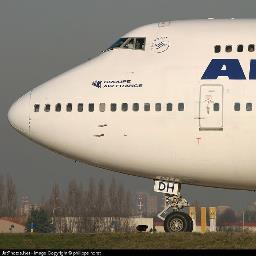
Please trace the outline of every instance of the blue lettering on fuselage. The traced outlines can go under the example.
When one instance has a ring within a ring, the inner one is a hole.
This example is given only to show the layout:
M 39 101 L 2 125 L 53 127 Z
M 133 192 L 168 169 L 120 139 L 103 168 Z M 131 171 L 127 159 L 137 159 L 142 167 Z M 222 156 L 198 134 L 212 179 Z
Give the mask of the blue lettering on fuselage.
M 250 65 L 250 70 L 249 79 L 252 80 L 256 79 L 256 60 L 251 60 Z
M 209 65 L 203 75 L 201 79 L 207 80 L 212 79 L 217 79 L 220 77 L 227 77 L 231 80 L 245 80 L 246 78 L 242 67 L 239 60 L 237 59 L 212 59 Z M 250 66 L 249 79 L 251 80 L 255 80 L 256 78 L 256 59 L 255 61 L 254 59 L 250 61 Z

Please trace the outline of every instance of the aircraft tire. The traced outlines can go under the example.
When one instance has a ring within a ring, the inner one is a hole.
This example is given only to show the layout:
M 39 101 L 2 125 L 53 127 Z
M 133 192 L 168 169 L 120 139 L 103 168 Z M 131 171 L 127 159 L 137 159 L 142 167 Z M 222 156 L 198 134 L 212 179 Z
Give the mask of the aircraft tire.
M 185 232 L 192 232 L 193 230 L 193 220 L 192 219 L 188 214 L 184 213 L 183 212 L 184 216 L 186 216 L 187 219 L 189 223 L 188 228 L 189 229 Z
M 189 215 L 183 212 L 171 212 L 165 219 L 164 224 L 164 228 L 165 232 L 192 232 L 193 228 L 193 222 Z

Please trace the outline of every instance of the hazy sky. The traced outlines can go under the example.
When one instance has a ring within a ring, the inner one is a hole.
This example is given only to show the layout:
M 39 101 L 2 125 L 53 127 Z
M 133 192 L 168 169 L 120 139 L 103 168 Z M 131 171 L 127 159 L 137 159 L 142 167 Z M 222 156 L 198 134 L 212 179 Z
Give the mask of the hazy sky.
M 72 177 L 80 181 L 88 182 L 90 177 L 110 181 L 113 176 L 132 191 L 153 191 L 153 182 L 147 179 L 132 177 L 103 170 L 74 162 L 48 150 L 30 141 L 16 132 L 9 124 L 7 120 L 7 113 L 11 103 L 26 92 L 55 76 L 75 66 L 84 62 L 109 46 L 121 35 L 132 29 L 145 24 L 168 20 L 183 19 L 192 19 L 213 17 L 220 18 L 256 18 L 256 0 L 235 0 L 223 1 L 213 0 L 131 0 L 127 1 L 117 0 L 20 0 L 0 0 L 0 118 L 0 136 L 1 140 L 0 153 L 0 173 L 11 173 L 15 179 L 19 195 L 30 195 L 34 202 L 39 201 L 42 195 L 48 195 L 52 183 L 56 181 L 65 186 Z M 250 202 L 256 201 L 256 193 L 243 191 L 236 191 L 188 186 L 183 186 L 183 193 L 189 201 L 197 200 L 206 205 L 230 205 L 236 208 L 243 208 Z M 256 32 L 252 28 L 252 33 Z

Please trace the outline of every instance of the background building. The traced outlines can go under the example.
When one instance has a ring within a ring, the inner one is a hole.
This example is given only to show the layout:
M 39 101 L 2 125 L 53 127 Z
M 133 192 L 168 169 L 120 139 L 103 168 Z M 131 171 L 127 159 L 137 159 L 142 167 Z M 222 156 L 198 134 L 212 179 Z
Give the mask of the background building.
M 21 223 L 20 222 L 17 218 L 11 218 L 4 217 L 0 218 L 0 233 L 24 233 L 25 231 L 25 226 Z
M 21 208 L 20 206 L 19 212 L 20 216 L 24 217 L 28 217 L 28 216 L 30 213 L 32 209 L 40 209 L 41 205 L 39 204 L 33 204 L 29 201 L 29 197 L 27 196 L 22 196 L 21 201 Z

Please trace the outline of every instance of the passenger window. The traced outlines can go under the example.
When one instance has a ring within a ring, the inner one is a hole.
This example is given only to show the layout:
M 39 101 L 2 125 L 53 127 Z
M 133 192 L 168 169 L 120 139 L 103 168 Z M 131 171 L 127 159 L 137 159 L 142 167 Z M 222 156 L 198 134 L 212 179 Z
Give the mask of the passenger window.
M 124 44 L 123 48 L 130 49 L 134 49 L 134 38 L 130 38 L 126 44 L 125 42 L 125 46 Z
M 122 103 L 122 111 L 124 111 L 124 112 L 128 110 L 128 104 L 126 103 Z
M 144 111 L 150 111 L 150 103 L 145 103 L 144 106 Z
M 216 45 L 215 48 L 215 53 L 220 53 L 221 51 L 221 46 L 220 45 Z
M 239 52 L 243 52 L 243 45 L 238 45 L 237 48 L 238 53 Z
M 226 52 L 232 52 L 232 45 L 227 45 L 226 48 Z
M 248 47 L 248 51 L 250 52 L 254 52 L 255 50 L 255 45 L 254 44 L 250 44 Z
M 139 103 L 134 103 L 133 106 L 133 111 L 137 112 L 138 110 L 139 112 Z
M 219 111 L 220 105 L 219 107 L 219 103 L 214 103 L 213 107 L 214 111 Z
M 117 104 L 115 103 L 111 103 L 111 111 L 114 112 L 117 110 Z
M 89 103 L 88 108 L 89 112 L 93 112 L 94 110 L 94 103 Z
M 161 111 L 161 103 L 156 103 L 155 106 L 155 111 Z
M 40 105 L 39 104 L 35 104 L 34 107 L 34 112 L 39 112 L 40 108 Z
M 55 110 L 56 112 L 60 112 L 61 110 L 61 104 L 59 102 L 57 105 L 56 103 Z
M 69 112 L 73 111 L 72 110 L 72 103 L 68 103 L 66 107 L 66 111 Z
M 135 48 L 136 50 L 140 49 L 141 50 L 145 50 L 145 38 L 136 38 L 135 44 Z
M 178 106 L 178 111 L 184 111 L 184 103 L 179 103 Z
M 45 112 L 49 112 L 50 110 L 50 104 L 46 104 L 45 107 L 44 111 L 45 109 Z
M 100 112 L 105 112 L 105 103 L 100 103 L 99 108 Z
M 246 103 L 246 111 L 252 111 L 252 103 Z
M 83 112 L 83 103 L 79 103 L 78 106 L 78 112 Z
M 234 110 L 236 111 L 240 111 L 240 103 L 235 103 L 234 106 Z
M 172 103 L 167 103 L 167 109 L 165 110 L 169 111 L 172 111 Z

